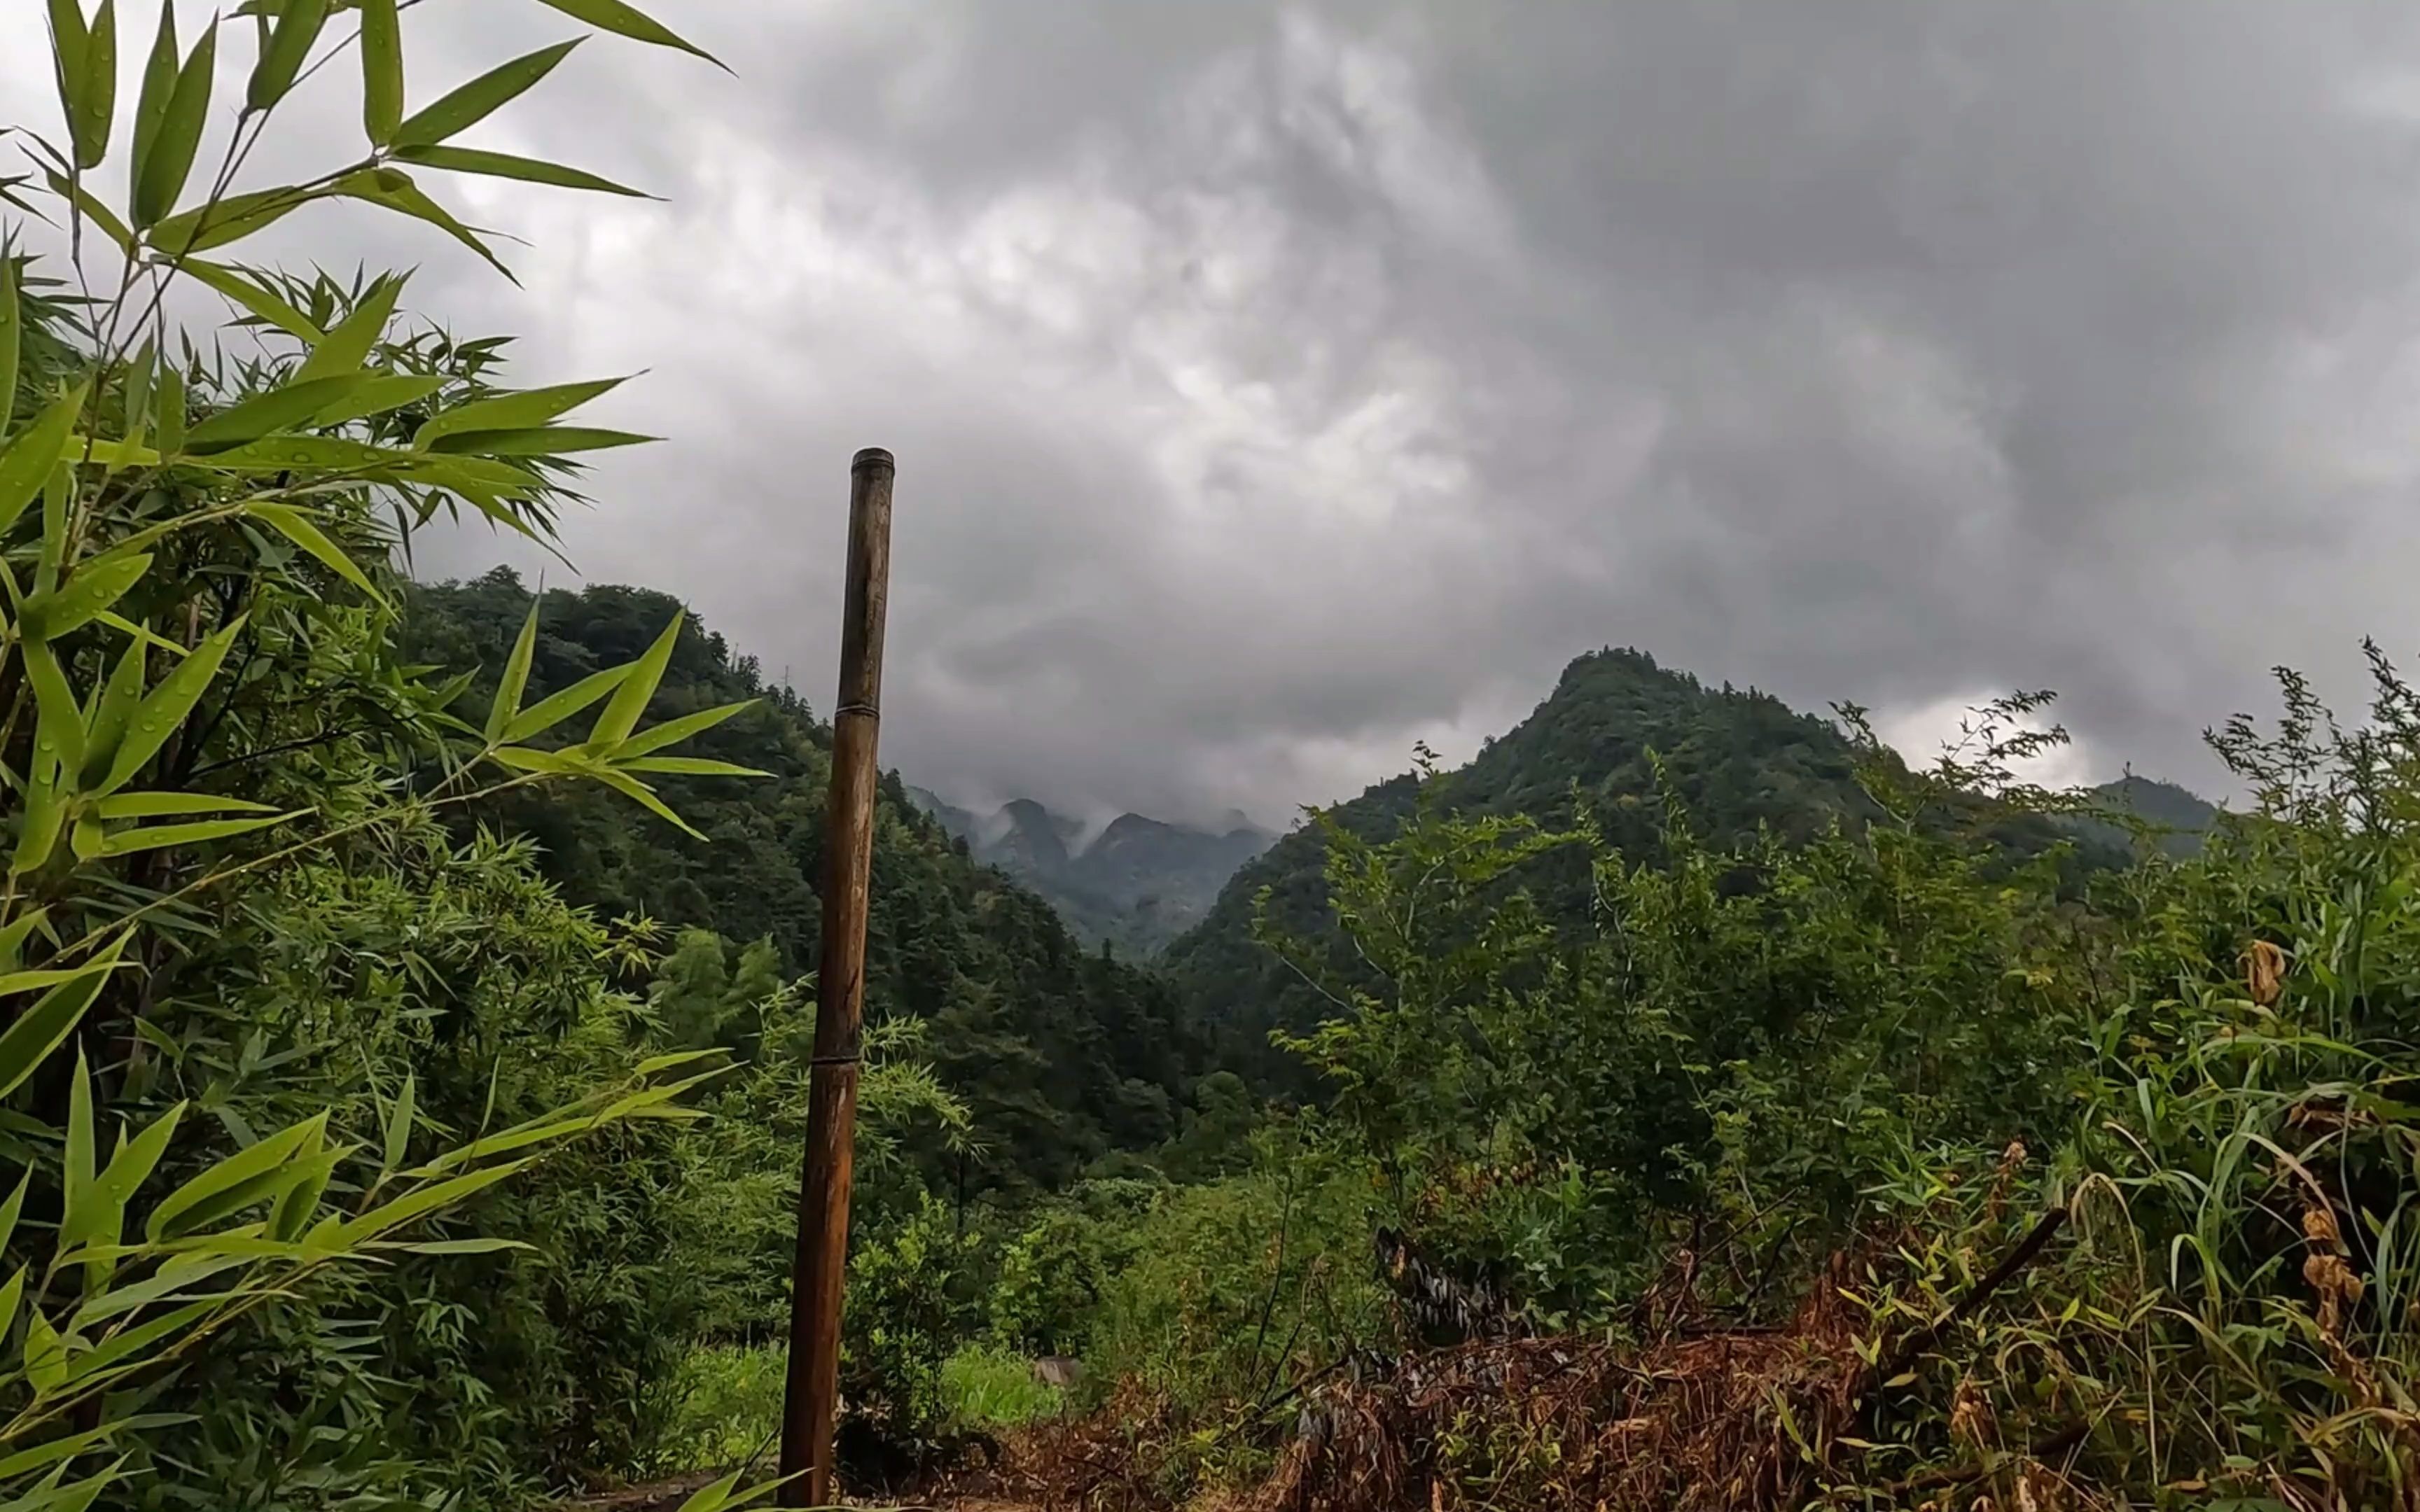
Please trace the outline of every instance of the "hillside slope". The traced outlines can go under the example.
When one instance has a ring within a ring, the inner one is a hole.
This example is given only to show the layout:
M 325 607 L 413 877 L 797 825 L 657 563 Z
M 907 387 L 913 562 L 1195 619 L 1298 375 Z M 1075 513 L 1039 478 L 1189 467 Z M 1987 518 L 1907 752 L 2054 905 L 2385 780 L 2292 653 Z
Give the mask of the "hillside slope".
M 894 773 L 879 785 L 868 949 L 867 1017 L 923 1020 L 928 1059 L 971 1103 L 984 1149 L 968 1173 L 972 1187 L 1061 1185 L 1108 1149 L 1150 1148 L 1175 1133 L 1174 1108 L 1195 1061 L 1158 980 L 1080 945 L 1046 902 L 983 864 L 908 800 Z M 692 619 L 679 639 L 655 707 L 666 717 L 749 697 L 764 702 L 695 741 L 696 753 L 768 771 L 768 779 L 661 778 L 663 798 L 706 838 L 697 841 L 609 794 L 582 789 L 508 796 L 481 817 L 535 838 L 545 850 L 545 868 L 569 897 L 602 915 L 712 929 L 733 941 L 771 940 L 786 977 L 814 970 L 830 729 L 787 690 L 765 687 L 758 666 Z M 642 652 L 679 606 L 672 597 L 642 589 L 602 586 L 546 594 L 529 694 L 531 700 Z M 466 703 L 479 710 L 527 610 L 530 596 L 511 572 L 500 568 L 478 579 L 415 590 L 407 619 L 412 654 L 428 662 L 484 670 Z
M 1529 815 L 1550 823 L 1567 822 L 1579 803 L 1626 856 L 1652 861 L 1658 853 L 1655 763 L 1658 758 L 1702 839 L 1719 846 L 1745 841 L 1765 826 L 1791 841 L 1805 841 L 1835 821 L 1861 825 L 1879 811 L 1856 779 L 1854 751 L 1840 729 L 1756 690 L 1707 686 L 1636 650 L 1609 648 L 1576 657 L 1533 713 L 1460 768 L 1435 777 L 1445 807 L 1465 812 Z M 1215 1057 L 1270 1087 L 1296 1086 L 1293 1062 L 1265 1044 L 1271 1028 L 1303 1029 L 1333 1011 L 1324 995 L 1252 936 L 1255 895 L 1267 888 L 1271 921 L 1321 952 L 1339 942 L 1323 873 L 1326 845 L 1315 828 L 1291 832 L 1233 876 L 1201 924 L 1170 946 L 1162 960 L 1184 1016 L 1215 1045 Z M 2131 847 L 2125 832 L 2106 825 L 2024 819 L 1990 829 L 1989 838 L 2021 855 L 2040 851 L 2063 836 L 2075 839 L 2082 867 L 2108 864 Z M 1331 811 L 1350 832 L 1372 839 L 1391 833 L 1415 806 L 1419 780 L 1408 773 L 1375 785 Z M 2182 790 L 2133 778 L 2125 796 L 2149 819 L 2205 823 L 2210 810 Z M 1568 918 L 1585 915 L 1590 896 L 1586 875 L 1549 867 L 1529 879 L 1550 912 Z M 1339 953 L 1331 964 L 1349 978 L 1356 966 Z

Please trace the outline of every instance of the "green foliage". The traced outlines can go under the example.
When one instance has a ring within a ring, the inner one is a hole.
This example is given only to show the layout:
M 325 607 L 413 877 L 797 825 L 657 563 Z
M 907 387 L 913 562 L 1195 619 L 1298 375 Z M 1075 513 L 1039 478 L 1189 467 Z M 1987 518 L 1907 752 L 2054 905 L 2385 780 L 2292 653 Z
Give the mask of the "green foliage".
M 1015 1427 L 1062 1412 L 1065 1396 L 1060 1389 L 1035 1380 L 1028 1358 L 1011 1351 L 980 1345 L 961 1348 L 943 1364 L 941 1384 L 949 1421 L 962 1427 L 980 1430 Z

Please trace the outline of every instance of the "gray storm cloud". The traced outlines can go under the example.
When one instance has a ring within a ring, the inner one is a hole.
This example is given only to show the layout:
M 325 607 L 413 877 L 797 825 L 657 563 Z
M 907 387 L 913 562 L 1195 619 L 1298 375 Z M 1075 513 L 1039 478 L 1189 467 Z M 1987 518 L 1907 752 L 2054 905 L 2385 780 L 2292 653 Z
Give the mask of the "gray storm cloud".
M 1267 821 L 1402 767 L 1415 738 L 1460 754 L 1527 710 L 1572 654 L 1611 641 L 1810 706 L 1854 698 L 1917 730 L 1947 705 L 2012 686 L 2057 687 L 2086 762 L 2211 780 L 2198 729 L 2264 698 L 2265 668 L 2287 661 L 2350 696 L 2360 634 L 2420 650 L 2407 584 L 2420 561 L 2412 486 L 2420 472 L 2420 17 L 2393 5 L 1639 4 L 874 3 L 660 2 L 664 15 L 732 61 L 738 76 L 600 41 L 478 138 L 642 181 L 661 206 L 465 185 L 473 219 L 521 237 L 520 291 L 420 239 L 347 226 L 340 252 L 423 262 L 415 298 L 460 330 L 516 331 L 529 379 L 644 368 L 612 416 L 672 440 L 601 466 L 566 542 L 583 576 L 666 587 L 817 701 L 830 679 L 846 457 L 884 443 L 902 462 L 885 757 L 932 787 L 1188 817 L 1240 805 Z M 409 13 L 415 95 L 563 28 L 538 8 L 440 0 Z M 423 546 L 435 570 L 478 571 L 501 549 L 481 533 Z M 349 84 L 315 80 L 308 106 L 347 126 Z M 12 103 L 43 82 L 15 47 L 0 74 Z M 39 35 L 34 0 L 7 0 L 11 37 Z

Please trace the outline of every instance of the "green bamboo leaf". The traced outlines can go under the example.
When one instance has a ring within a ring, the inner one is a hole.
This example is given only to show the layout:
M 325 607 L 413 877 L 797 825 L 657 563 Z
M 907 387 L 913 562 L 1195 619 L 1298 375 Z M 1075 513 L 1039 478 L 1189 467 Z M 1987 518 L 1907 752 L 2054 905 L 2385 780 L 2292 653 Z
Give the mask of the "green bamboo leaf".
M 621 772 L 611 767 L 597 766 L 585 769 L 584 773 L 633 800 L 692 837 L 702 841 L 705 837 L 661 801 L 652 789 Z
M 5 1484 L 29 1473 L 74 1457 L 102 1443 L 123 1427 L 118 1423 L 105 1423 L 101 1427 L 50 1440 L 0 1459 L 0 1484 Z M 44 1505 L 39 1512 L 50 1512 Z
M 42 533 L 34 583 L 36 594 L 55 590 L 68 544 L 68 527 L 73 512 L 76 491 L 75 467 L 70 459 L 63 456 L 54 469 L 43 502 Z
M 0 435 L 5 435 L 12 422 L 23 332 L 19 265 L 12 242 L 0 242 Z
M 135 357 L 128 363 L 123 379 L 122 403 L 127 440 L 137 443 L 146 439 L 150 416 L 151 393 L 158 365 L 154 342 L 147 337 Z
M 685 613 L 676 613 L 648 650 L 631 665 L 630 675 L 619 687 L 593 727 L 588 744 L 600 752 L 611 748 L 629 736 L 659 687 L 685 622 Z
M 293 381 L 241 402 L 193 427 L 185 438 L 184 450 L 198 457 L 231 451 L 309 421 L 318 412 L 342 401 L 367 380 L 367 375 L 351 371 L 340 376 L 317 376 Z
M 182 52 L 178 38 L 174 4 L 163 3 L 153 47 L 147 58 L 136 109 L 130 170 L 131 202 L 138 224 L 148 224 L 143 214 L 142 180 L 178 82 Z
M 330 0 L 287 0 L 260 53 L 247 86 L 247 110 L 256 113 L 271 110 L 288 93 L 327 18 Z
M 66 585 L 56 590 L 30 595 L 18 612 L 22 633 L 32 640 L 49 640 L 74 631 L 112 607 L 143 578 L 153 559 L 147 552 L 105 555 L 85 563 Z
M 224 1309 L 242 1293 L 222 1293 L 206 1296 L 114 1335 L 92 1350 L 73 1358 L 68 1379 L 89 1388 L 95 1377 L 154 1348 L 163 1341 Z
M 535 1246 L 518 1241 L 497 1238 L 473 1238 L 378 1244 L 371 1247 L 386 1252 L 436 1256 L 463 1256 L 524 1251 L 536 1253 Z
M 716 726 L 756 704 L 759 701 L 748 700 L 721 705 L 659 723 L 624 740 L 614 748 L 613 754 L 622 764 L 628 765 L 628 758 L 645 756 Z
M 38 763 L 55 763 L 64 770 L 72 771 L 80 765 L 84 752 L 85 731 L 82 705 L 68 682 L 57 657 L 46 642 L 29 638 L 20 647 L 27 677 L 35 694 L 37 712 L 35 752 Z
M 371 146 L 385 147 L 394 141 L 401 121 L 405 85 L 396 0 L 362 0 L 361 42 L 365 86 L 365 129 Z
M 63 765 L 55 750 L 45 751 L 38 748 L 31 760 L 24 810 L 20 819 L 18 842 L 11 858 L 10 872 L 19 875 L 38 870 L 50 860 L 68 812 L 68 803 L 59 790 Z
M 171 258 L 179 258 L 232 243 L 278 222 L 306 205 L 334 193 L 333 189 L 281 186 L 225 197 L 167 217 L 151 228 L 147 239 L 155 252 Z
M 64 1383 L 67 1374 L 67 1348 L 55 1329 L 37 1306 L 27 1311 L 27 1329 L 23 1347 L 23 1366 L 39 1397 Z
M 106 1196 L 98 1189 L 96 1136 L 88 1067 L 82 1047 L 78 1048 L 70 1087 L 70 1106 L 65 1134 L 62 1171 L 63 1207 L 57 1239 L 61 1252 L 70 1251 L 105 1231 L 119 1215 L 106 1211 Z
M 122 653 L 96 701 L 87 729 L 84 763 L 78 774 L 78 787 L 95 786 L 107 773 L 143 697 L 147 657 L 144 641 L 139 637 Z
M 171 362 L 163 362 L 154 397 L 155 413 L 153 430 L 158 455 L 163 458 L 178 455 L 183 451 L 186 439 L 186 393 L 183 370 Z
M 383 1168 L 391 1171 L 400 1167 L 406 1154 L 415 1115 L 416 1081 L 409 1072 L 386 1119 L 382 1145 Z
M 12 525 L 50 479 L 86 397 L 88 383 L 80 380 L 19 433 L 0 455 L 0 532 Z
M 624 377 L 510 393 L 478 400 L 441 412 L 423 424 L 414 440 L 414 446 L 426 450 L 446 436 L 473 431 L 520 430 L 539 426 L 572 409 L 607 393 L 628 380 Z
M 181 1102 L 173 1104 L 116 1153 L 107 1167 L 100 1174 L 99 1184 L 107 1190 L 121 1211 L 156 1169 L 188 1105 Z
M 0 971 L 14 973 L 22 963 L 24 944 L 34 932 L 45 924 L 48 914 L 47 907 L 37 907 L 21 914 L 0 929 Z M 0 1225 L 0 1246 L 5 1246 L 5 1225 Z M 0 992 L 30 989 L 10 989 L 0 985 Z
M 534 594 L 523 625 L 511 652 L 489 709 L 484 732 L 487 742 L 492 746 L 502 741 L 507 722 L 518 714 L 533 662 L 541 595 Z
M 206 639 L 158 685 L 136 710 L 125 738 L 97 795 L 106 795 L 123 787 L 154 756 L 184 721 L 216 675 L 244 622 L 240 618 Z
M 338 1231 L 339 1239 L 348 1245 L 357 1244 L 379 1236 L 432 1212 L 451 1206 L 523 1169 L 528 1160 L 510 1162 L 420 1187 L 345 1223 Z
M 75 813 L 70 828 L 70 853 L 78 863 L 87 862 L 100 857 L 107 830 L 97 815 L 87 810 Z
M 115 613 L 105 612 L 96 618 L 98 623 L 108 625 L 150 648 L 164 651 L 179 659 L 189 654 L 188 649 Z
M 750 777 L 760 778 L 771 776 L 768 772 L 726 762 L 702 758 L 673 756 L 613 760 L 613 764 L 616 770 L 674 775 Z
M 382 414 L 418 403 L 441 390 L 448 379 L 442 375 L 394 375 L 369 378 L 346 399 L 315 416 L 311 423 L 316 427 L 334 426 L 354 419 Z
M 32 1172 L 30 1165 L 21 1177 L 21 1180 L 5 1205 L 0 1205 L 0 1247 L 4 1247 L 13 1235 L 23 1209 L 24 1197 L 30 1184 Z M 0 1328 L 0 1335 L 5 1335 L 5 1328 Z
M 5 1335 L 13 1322 L 22 1300 L 28 1268 L 22 1265 L 19 1270 L 4 1287 L 0 1287 L 0 1335 Z
M 364 368 L 377 342 L 390 321 L 405 280 L 399 276 L 386 276 L 375 281 L 348 316 L 333 328 L 294 375 L 293 381 L 300 382 L 356 375 Z
M 365 572 L 300 509 L 290 505 L 263 502 L 246 506 L 245 517 L 265 520 L 296 545 L 311 554 L 384 609 L 391 607 Z
M 88 29 L 80 0 L 48 0 L 54 77 L 76 157 L 81 161 L 83 133 L 78 123 L 86 112 L 82 99 L 88 86 Z
M 713 56 L 622 0 L 540 0 L 552 8 L 608 32 L 644 42 L 683 51 L 731 71 Z
M 562 753 L 544 751 L 523 747 L 506 746 L 499 748 L 490 753 L 495 760 L 512 769 L 538 773 L 561 773 L 575 770 L 578 764 Z
M 206 127 L 215 76 L 217 22 L 212 20 L 179 69 L 176 70 L 172 85 L 162 98 L 159 116 L 148 137 L 138 137 L 132 208 L 136 227 L 151 230 L 170 216 L 185 189 Z M 163 18 L 162 42 L 172 59 L 175 43 L 173 23 Z M 153 97 L 152 81 L 147 79 L 145 97 L 147 111 Z M 155 52 L 152 67 L 155 73 L 162 68 L 161 54 Z M 163 12 L 174 10 L 163 1 Z
M 300 1177 L 280 1195 L 270 1218 L 269 1232 L 276 1239 L 290 1242 L 300 1239 L 317 1213 L 321 1196 L 337 1165 L 349 1154 L 351 1147 L 341 1147 L 324 1152 L 306 1164 Z
M 479 236 L 423 193 L 410 176 L 391 166 L 362 170 L 337 180 L 326 193 L 364 201 L 434 225 L 471 250 L 517 285 L 518 280 Z
M 181 845 L 202 844 L 261 829 L 288 821 L 308 810 L 294 811 L 262 817 L 147 826 L 110 833 L 100 846 L 99 855 L 105 857 L 121 856 Z
M 103 162 L 114 109 L 116 76 L 114 0 L 103 0 L 87 25 L 79 0 L 49 0 L 54 69 L 76 167 L 87 172 Z
M 585 171 L 547 162 L 493 151 L 441 146 L 398 147 L 396 158 L 421 167 L 499 177 L 544 185 L 642 198 L 657 197 Z
M 12 971 L 0 976 L 0 995 L 7 995 L 46 988 L 80 979 L 86 968 L 46 968 Z
M 72 181 L 55 170 L 45 168 L 44 178 L 55 193 L 71 201 L 79 211 L 128 256 L 134 256 L 138 250 L 134 236 L 114 211 L 79 183 Z
M 273 813 L 271 806 L 239 798 L 211 795 L 178 793 L 140 793 L 116 795 L 100 800 L 96 807 L 100 816 L 106 820 L 131 820 L 233 811 Z
M 147 1221 L 146 1238 L 154 1243 L 190 1232 L 281 1193 L 299 1173 L 291 1168 L 298 1163 L 315 1158 L 323 1149 L 327 1114 L 323 1112 L 225 1158 L 185 1182 L 161 1203 Z
M 187 257 L 179 269 L 236 303 L 249 314 L 315 346 L 325 340 L 325 333 L 287 301 L 233 268 Z
M 39 1512 L 86 1512 L 102 1491 L 117 1482 L 129 1457 L 122 1456 L 110 1465 L 91 1475 L 51 1491 L 39 1507 Z M 29 1507 L 25 1512 L 37 1512 Z
M 16 1089 L 67 1037 L 97 997 L 106 978 L 120 964 L 113 953 L 110 958 L 93 963 L 70 980 L 49 990 L 0 1035 L 0 1098 Z
M 393 139 L 397 149 L 438 145 L 470 127 L 528 90 L 548 75 L 582 39 L 575 39 L 511 60 L 466 83 L 401 122 Z
M 661 438 L 605 429 L 567 426 L 547 426 L 535 428 L 458 433 L 439 438 L 427 448 L 439 455 L 461 454 L 545 456 L 652 442 Z
M 502 739 L 519 743 L 545 731 L 613 693 L 630 673 L 631 666 L 605 669 L 566 688 L 558 691 L 516 717 L 505 727 Z

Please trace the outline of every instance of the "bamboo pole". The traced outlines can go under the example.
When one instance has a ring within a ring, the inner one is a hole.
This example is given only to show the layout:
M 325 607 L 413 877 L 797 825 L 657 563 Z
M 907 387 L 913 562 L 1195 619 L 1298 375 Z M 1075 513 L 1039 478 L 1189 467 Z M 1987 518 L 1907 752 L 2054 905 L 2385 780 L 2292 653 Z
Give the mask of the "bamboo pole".
M 856 1097 L 860 1068 L 864 949 L 877 767 L 876 751 L 894 460 L 888 451 L 868 447 L 853 458 L 841 664 L 826 829 L 817 1006 L 803 1176 L 799 1201 L 781 1461 L 780 1504 L 794 1507 L 831 1505 L 838 1354 L 846 1255 Z

